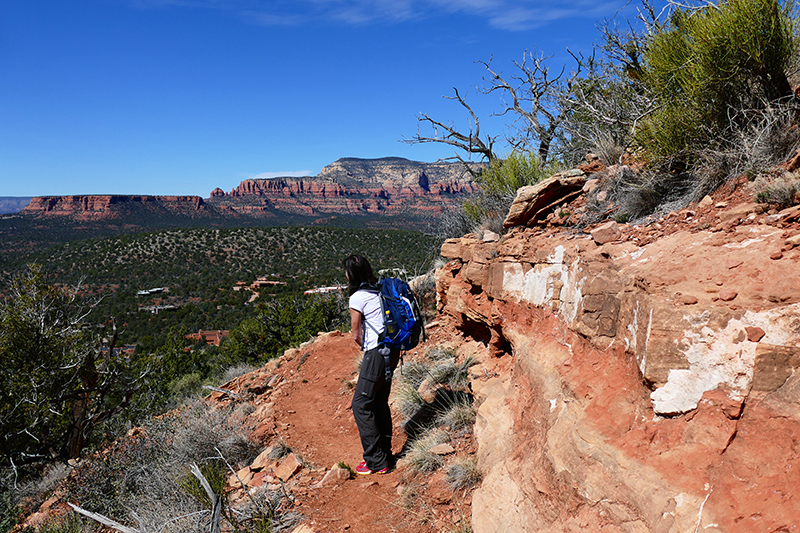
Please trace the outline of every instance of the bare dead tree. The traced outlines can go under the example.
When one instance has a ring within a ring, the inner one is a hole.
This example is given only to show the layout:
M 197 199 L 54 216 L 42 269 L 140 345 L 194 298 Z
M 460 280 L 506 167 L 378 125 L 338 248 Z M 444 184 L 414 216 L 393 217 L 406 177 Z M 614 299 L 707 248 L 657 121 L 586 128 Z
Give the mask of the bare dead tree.
M 637 127 L 641 121 L 659 108 L 658 100 L 637 80 L 640 69 L 635 52 L 630 48 L 631 54 L 626 59 L 609 62 L 591 62 L 584 78 L 573 84 L 567 96 L 569 113 L 563 125 L 563 132 L 570 137 L 570 150 L 583 152 L 570 155 L 582 157 L 587 151 L 598 152 L 606 163 L 615 163 L 635 137 Z
M 565 65 L 554 77 L 546 63 L 552 56 L 538 55 L 534 52 L 525 51 L 522 61 L 513 61 L 519 73 L 506 77 L 492 68 L 491 61 L 479 61 L 490 75 L 483 79 L 489 84 L 480 91 L 484 94 L 499 92 L 503 95 L 504 109 L 495 116 L 516 115 L 515 122 L 522 121 L 522 126 L 517 129 L 517 134 L 508 141 L 515 149 L 528 149 L 538 142 L 537 153 L 542 164 L 546 163 L 553 142 L 568 112 L 569 100 L 566 96 L 569 90 L 580 77 L 585 59 L 573 54 L 577 67 L 567 75 Z
M 487 136 L 482 139 L 479 119 L 473 110 L 460 94 L 457 88 L 454 88 L 455 96 L 451 97 L 446 96 L 442 98 L 458 101 L 463 108 L 467 111 L 470 117 L 470 124 L 468 133 L 461 133 L 453 123 L 446 124 L 431 117 L 427 114 L 421 113 L 418 117 L 419 122 L 429 124 L 433 131 L 432 135 L 426 136 L 421 134 L 419 127 L 415 136 L 401 141 L 407 144 L 416 144 L 436 142 L 453 146 L 464 151 L 468 154 L 477 154 L 490 162 L 498 158 L 493 149 L 496 137 Z M 471 174 L 474 174 L 474 169 L 458 154 L 454 157 L 462 162 Z
M 525 51 L 522 60 L 513 62 L 519 73 L 507 77 L 492 67 L 491 61 L 477 61 L 489 74 L 483 78 L 487 85 L 477 90 L 482 94 L 502 93 L 503 109 L 491 115 L 499 117 L 509 115 L 514 117 L 514 133 L 506 136 L 506 142 L 515 149 L 530 149 L 535 145 L 540 161 L 545 164 L 553 142 L 565 116 L 565 106 L 570 102 L 564 96 L 569 87 L 579 78 L 583 65 L 579 60 L 575 69 L 568 74 L 565 67 L 554 77 L 546 63 L 549 58 Z M 453 123 L 444 123 L 424 113 L 418 115 L 418 121 L 433 128 L 433 135 L 423 135 L 419 129 L 414 137 L 402 141 L 408 144 L 414 144 L 435 142 L 451 145 L 469 154 L 478 154 L 490 163 L 499 157 L 494 147 L 499 136 L 481 135 L 479 118 L 456 88 L 455 97 L 444 97 L 456 101 L 468 112 L 470 126 L 467 132 L 460 131 Z M 459 154 L 454 157 L 465 162 Z
M 112 368 L 112 358 L 116 348 L 119 333 L 116 324 L 112 318 L 112 337 L 106 347 L 87 346 L 78 374 L 80 386 L 66 395 L 62 396 L 61 400 L 71 402 L 71 419 L 65 435 L 61 453 L 63 458 L 77 458 L 85 445 L 85 438 L 96 428 L 128 407 L 132 398 L 140 389 L 140 382 L 144 375 L 140 375 L 137 380 L 129 382 L 121 378 L 118 371 Z M 112 394 L 116 395 L 121 399 L 110 406 L 106 404 L 105 399 Z

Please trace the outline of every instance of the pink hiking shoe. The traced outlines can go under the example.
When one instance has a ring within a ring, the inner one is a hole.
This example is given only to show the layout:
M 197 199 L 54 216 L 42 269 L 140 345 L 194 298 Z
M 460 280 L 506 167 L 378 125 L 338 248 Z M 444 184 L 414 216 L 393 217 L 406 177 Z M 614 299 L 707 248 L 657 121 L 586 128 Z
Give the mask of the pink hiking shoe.
M 374 471 L 370 469 L 366 464 L 366 462 L 362 462 L 356 467 L 355 472 L 360 475 L 380 474 L 384 474 L 389 472 L 389 467 L 387 466 L 382 469 Z

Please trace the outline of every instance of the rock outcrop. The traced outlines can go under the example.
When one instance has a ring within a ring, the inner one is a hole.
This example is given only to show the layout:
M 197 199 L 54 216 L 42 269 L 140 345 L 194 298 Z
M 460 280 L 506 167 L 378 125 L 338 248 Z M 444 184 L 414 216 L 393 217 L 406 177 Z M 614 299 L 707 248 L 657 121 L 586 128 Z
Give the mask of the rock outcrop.
M 792 496 L 800 481 L 800 327 L 800 237 L 797 208 L 767 215 L 762 209 L 706 205 L 673 215 L 674 232 L 655 239 L 626 224 L 603 229 L 602 238 L 551 230 L 515 228 L 498 242 L 486 242 L 470 236 L 445 242 L 441 254 L 450 261 L 438 271 L 439 306 L 459 330 L 488 343 L 497 359 L 493 366 L 509 369 L 473 381 L 479 407 L 476 431 L 479 465 L 485 480 L 473 496 L 473 531 L 623 531 L 627 532 L 744 531 L 790 531 L 800 528 L 800 503 Z
M 86 195 L 37 197 L 22 211 L 23 215 L 53 220 L 59 217 L 80 221 L 98 221 L 131 218 L 184 217 L 215 219 L 242 218 L 268 219 L 285 223 L 293 216 L 295 222 L 315 222 L 334 216 L 381 215 L 385 226 L 421 226 L 426 216 L 434 217 L 450 206 L 458 205 L 478 188 L 462 163 L 421 163 L 400 158 L 364 159 L 344 158 L 326 166 L 318 176 L 244 180 L 227 194 L 220 188 L 214 189 L 206 200 L 196 196 Z
M 131 210 L 160 210 L 173 213 L 192 213 L 204 209 L 205 205 L 203 199 L 197 196 L 159 196 L 137 195 L 72 195 L 70 196 L 50 196 L 36 197 L 20 212 L 25 215 L 32 215 L 44 217 L 67 217 L 79 220 L 88 220 L 108 218 L 121 215 L 127 213 Z
M 413 212 L 441 212 L 444 208 L 460 203 L 465 197 L 474 193 L 477 188 L 461 163 L 422 163 L 399 158 L 386 158 L 370 160 L 343 158 L 323 168 L 319 175 L 312 177 L 283 177 L 267 179 L 249 179 L 242 182 L 227 194 L 220 194 L 219 188 L 212 193 L 213 202 L 239 212 L 253 212 L 266 209 L 306 215 L 355 215 L 367 213 L 398 214 Z

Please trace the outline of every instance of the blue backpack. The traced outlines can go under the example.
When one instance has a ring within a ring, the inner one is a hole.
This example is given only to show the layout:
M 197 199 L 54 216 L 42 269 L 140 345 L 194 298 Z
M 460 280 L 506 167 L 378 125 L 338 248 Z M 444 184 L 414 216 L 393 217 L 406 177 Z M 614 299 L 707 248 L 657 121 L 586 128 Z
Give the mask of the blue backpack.
M 415 347 L 424 335 L 424 328 L 422 319 L 416 299 L 407 283 L 397 278 L 385 278 L 378 281 L 377 285 L 366 286 L 362 288 L 379 295 L 384 323 L 384 330 L 379 336 L 379 348 L 378 353 L 385 358 L 386 381 L 391 381 L 393 373 L 390 364 L 390 349 L 405 351 Z M 376 329 L 365 320 L 364 327 L 369 327 L 377 333 Z
M 407 283 L 398 278 L 383 278 L 378 283 L 382 313 L 384 321 L 384 332 L 379 340 L 385 346 L 402 351 L 406 351 L 416 346 L 419 342 L 424 333 L 422 318 L 415 297 Z

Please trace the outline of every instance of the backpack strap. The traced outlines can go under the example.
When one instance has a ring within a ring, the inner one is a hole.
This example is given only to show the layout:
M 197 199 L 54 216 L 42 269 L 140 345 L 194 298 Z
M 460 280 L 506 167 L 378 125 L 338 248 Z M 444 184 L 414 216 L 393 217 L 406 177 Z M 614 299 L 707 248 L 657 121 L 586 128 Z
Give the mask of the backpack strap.
M 379 286 L 366 282 L 364 282 L 360 285 L 358 290 L 363 290 L 372 293 L 377 294 L 379 298 L 381 309 L 381 316 L 383 316 L 384 310 L 383 300 L 381 297 Z M 380 339 L 380 334 L 375 326 L 374 326 L 367 321 L 366 316 L 362 314 L 362 343 L 361 348 L 364 352 L 364 345 L 366 341 L 366 328 L 368 327 L 375 333 L 377 338 Z
M 393 374 L 391 367 L 391 349 L 381 343 L 381 335 L 377 328 L 368 322 L 365 316 L 362 322 L 363 333 L 362 334 L 362 352 L 364 348 L 363 344 L 366 340 L 366 327 L 368 327 L 375 333 L 379 343 L 378 352 L 384 359 L 385 365 L 385 380 L 388 382 L 392 380 Z M 358 290 L 365 290 L 377 294 L 380 303 L 381 311 L 381 317 L 385 318 L 385 307 L 382 293 L 379 285 L 372 285 L 367 283 L 363 283 Z

